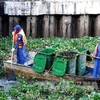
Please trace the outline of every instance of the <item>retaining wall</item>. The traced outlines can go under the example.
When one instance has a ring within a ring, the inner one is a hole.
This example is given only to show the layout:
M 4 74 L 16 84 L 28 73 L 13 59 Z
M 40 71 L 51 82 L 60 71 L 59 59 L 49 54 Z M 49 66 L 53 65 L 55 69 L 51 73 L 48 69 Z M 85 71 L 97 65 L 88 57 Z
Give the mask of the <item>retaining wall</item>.
M 20 24 L 23 28 L 27 36 L 32 36 L 33 38 L 42 37 L 50 37 L 54 36 L 61 37 L 67 37 L 71 38 L 87 36 L 100 36 L 100 13 L 100 1 L 98 0 L 26 0 L 13 0 L 3 1 L 1 0 L 0 5 L 0 36 L 10 36 L 12 32 L 13 28 L 16 24 Z

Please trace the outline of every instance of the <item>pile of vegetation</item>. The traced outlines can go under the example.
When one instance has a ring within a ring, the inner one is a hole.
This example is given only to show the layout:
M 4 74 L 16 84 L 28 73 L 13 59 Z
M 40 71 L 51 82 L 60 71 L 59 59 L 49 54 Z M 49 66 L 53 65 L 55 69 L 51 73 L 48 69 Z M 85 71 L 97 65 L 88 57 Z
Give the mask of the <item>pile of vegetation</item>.
M 64 57 L 66 59 L 73 59 L 77 57 L 78 53 L 74 51 L 69 50 L 67 51 L 60 52 L 59 56 Z

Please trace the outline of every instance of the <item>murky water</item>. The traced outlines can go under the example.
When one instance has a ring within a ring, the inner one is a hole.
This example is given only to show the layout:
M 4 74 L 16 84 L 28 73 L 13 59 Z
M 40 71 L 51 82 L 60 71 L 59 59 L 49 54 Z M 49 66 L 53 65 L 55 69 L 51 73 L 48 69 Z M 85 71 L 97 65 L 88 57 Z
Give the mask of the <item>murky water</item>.
M 2 77 L 4 78 L 0 79 L 0 91 L 2 91 L 6 90 L 10 88 L 14 85 L 18 85 L 20 83 L 17 81 L 8 81 L 6 77 Z
M 12 81 L 8 81 L 7 77 L 3 71 L 1 70 L 3 69 L 2 66 L 4 65 L 0 65 L 0 70 L 1 68 L 0 73 L 0 91 L 2 91 L 6 90 L 10 88 L 14 85 L 18 85 L 19 83 L 17 80 L 15 81 L 10 80 Z M 28 63 L 30 63 L 33 62 L 33 59 L 36 54 L 36 52 L 31 51 L 30 53 L 29 51 L 29 56 L 32 60 L 29 61 L 32 61 Z M 16 59 L 16 56 L 14 56 L 14 59 Z M 27 62 L 26 64 L 28 64 Z M 11 59 L 10 58 L 10 60 L 11 60 Z

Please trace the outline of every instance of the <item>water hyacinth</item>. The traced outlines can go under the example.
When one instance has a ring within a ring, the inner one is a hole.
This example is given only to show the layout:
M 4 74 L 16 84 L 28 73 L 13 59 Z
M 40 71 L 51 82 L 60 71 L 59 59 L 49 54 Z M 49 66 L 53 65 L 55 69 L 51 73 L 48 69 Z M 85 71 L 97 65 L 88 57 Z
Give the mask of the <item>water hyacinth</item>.
M 56 48 L 56 52 L 57 54 L 61 52 L 69 50 L 73 50 L 77 51 L 77 48 L 80 47 L 90 50 L 91 54 L 93 52 L 96 45 L 96 44 L 100 42 L 100 37 L 93 37 L 85 36 L 81 38 L 74 38 L 70 39 L 66 38 L 55 37 L 47 38 L 34 38 L 34 39 L 31 37 L 26 38 L 28 39 L 28 43 L 26 47 L 26 48 L 28 51 L 35 50 L 39 50 L 43 49 L 47 46 L 49 47 L 53 45 L 59 44 L 58 48 L 57 46 Z M 2 60 L 0 60 L 2 63 L 3 59 L 5 60 L 9 58 L 9 53 L 12 47 L 12 37 L 6 37 L 4 38 L 0 38 L 0 59 Z
M 100 99 L 100 93 L 99 93 L 95 91 L 93 86 L 83 86 L 77 85 L 72 81 L 66 81 L 62 79 L 61 80 L 61 81 L 56 83 L 54 82 L 39 82 L 35 81 L 31 82 L 28 81 L 28 82 L 23 78 L 20 79 L 22 80 L 17 80 L 21 83 L 19 85 L 12 87 L 8 91 L 4 91 L 0 92 L 0 99 L 3 100 L 11 99 L 12 100 L 95 100 Z M 30 37 L 29 36 L 28 41 L 27 50 L 34 50 L 39 49 L 39 50 L 43 49 L 47 46 L 49 47 L 56 44 L 60 44 L 59 45 L 56 49 L 56 53 L 58 54 L 58 53 L 63 51 L 72 50 L 77 51 L 77 48 L 81 47 L 90 50 L 90 52 L 93 52 L 96 45 L 99 42 L 100 38 L 100 37 L 92 37 L 84 36 L 86 37 L 79 38 L 75 38 L 71 39 L 65 38 L 54 37 L 50 38 L 38 38 L 34 39 Z M 9 52 L 11 48 L 12 44 L 12 39 L 11 37 L 8 37 L 4 38 L 0 38 L 0 58 L 2 58 L 2 60 L 6 60 L 9 56 Z

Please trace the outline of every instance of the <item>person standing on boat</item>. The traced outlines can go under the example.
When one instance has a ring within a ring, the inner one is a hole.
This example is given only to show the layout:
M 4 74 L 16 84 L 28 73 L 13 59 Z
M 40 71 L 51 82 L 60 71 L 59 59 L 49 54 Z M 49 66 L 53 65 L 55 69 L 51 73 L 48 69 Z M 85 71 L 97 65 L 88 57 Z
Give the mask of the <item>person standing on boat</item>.
M 94 59 L 94 67 L 93 74 L 93 78 L 97 78 L 100 74 L 100 59 L 97 57 L 100 57 L 100 43 L 98 43 L 95 48 L 95 50 L 93 54 L 92 55 Z
M 13 47 L 11 51 L 13 51 L 11 52 L 15 51 L 16 48 L 17 51 L 17 55 L 16 53 L 17 57 L 17 63 L 20 64 L 24 64 L 26 59 L 25 45 L 27 44 L 27 40 L 24 32 L 21 26 L 20 25 L 16 25 L 14 28 L 14 31 L 12 32 L 13 38 L 13 42 L 15 45 Z

